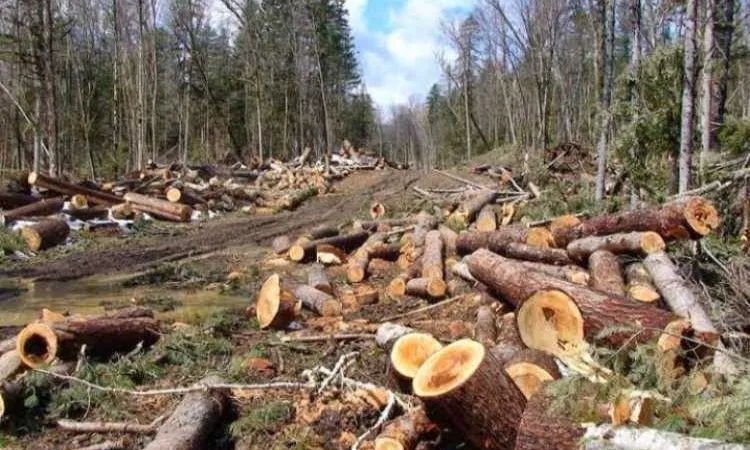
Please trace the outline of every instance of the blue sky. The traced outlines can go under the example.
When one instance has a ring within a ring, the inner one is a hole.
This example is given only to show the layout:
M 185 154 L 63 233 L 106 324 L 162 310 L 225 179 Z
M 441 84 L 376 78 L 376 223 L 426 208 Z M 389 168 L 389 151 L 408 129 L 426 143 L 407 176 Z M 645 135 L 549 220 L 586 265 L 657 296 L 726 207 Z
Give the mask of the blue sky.
M 441 19 L 451 20 L 468 14 L 476 0 L 346 0 L 364 80 L 368 91 L 376 103 L 387 112 L 391 105 L 407 103 L 413 94 L 422 99 L 432 84 L 440 79 L 440 68 L 436 58 L 439 51 L 447 51 L 441 33 Z

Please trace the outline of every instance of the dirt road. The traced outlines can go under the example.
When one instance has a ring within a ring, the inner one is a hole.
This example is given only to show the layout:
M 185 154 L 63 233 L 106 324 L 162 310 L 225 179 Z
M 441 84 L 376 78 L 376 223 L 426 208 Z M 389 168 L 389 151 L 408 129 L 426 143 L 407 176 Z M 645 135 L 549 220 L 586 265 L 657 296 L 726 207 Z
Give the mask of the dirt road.
M 0 277 L 19 277 L 32 279 L 62 281 L 99 274 L 138 271 L 165 262 L 174 261 L 224 249 L 252 244 L 266 245 L 275 237 L 282 234 L 293 235 L 317 224 L 329 222 L 334 224 L 354 218 L 357 213 L 368 207 L 374 197 L 380 201 L 401 196 L 420 176 L 417 172 L 388 170 L 356 173 L 337 185 L 335 193 L 312 199 L 296 210 L 271 216 L 233 217 L 216 220 L 194 226 L 186 233 L 181 236 L 152 238 L 120 247 L 69 254 L 61 258 L 42 262 L 32 262 L 17 268 L 0 270 Z

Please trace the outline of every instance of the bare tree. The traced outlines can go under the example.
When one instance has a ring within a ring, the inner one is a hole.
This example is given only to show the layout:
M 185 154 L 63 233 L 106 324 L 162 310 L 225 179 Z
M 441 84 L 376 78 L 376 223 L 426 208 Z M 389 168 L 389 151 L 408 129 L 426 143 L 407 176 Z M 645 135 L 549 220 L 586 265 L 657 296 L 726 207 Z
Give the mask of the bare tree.
M 601 111 L 602 117 L 599 138 L 597 145 L 597 165 L 596 188 L 595 195 L 597 200 L 603 200 L 605 192 L 605 185 L 607 162 L 607 145 L 611 124 L 611 114 L 610 110 L 611 104 L 614 73 L 614 60 L 615 10 L 616 4 L 615 0 L 604 0 L 607 18 L 605 22 L 605 40 L 606 44 L 604 54 L 604 73 L 603 78 L 604 82 L 603 86 L 601 104 Z
M 695 99 L 695 93 L 696 73 L 695 69 L 696 53 L 696 38 L 698 7 L 698 0 L 687 0 L 686 9 L 684 40 L 684 76 L 682 100 L 681 128 L 679 158 L 678 192 L 684 192 L 688 190 L 691 183 L 691 179 L 693 151 L 693 122 Z

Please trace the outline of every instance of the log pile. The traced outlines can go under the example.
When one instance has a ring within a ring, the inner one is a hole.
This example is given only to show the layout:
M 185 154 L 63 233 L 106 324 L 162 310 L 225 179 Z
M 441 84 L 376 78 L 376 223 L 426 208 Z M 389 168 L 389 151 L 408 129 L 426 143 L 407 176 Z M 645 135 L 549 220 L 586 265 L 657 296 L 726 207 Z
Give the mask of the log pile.
M 89 229 L 109 225 L 126 232 L 133 221 L 142 217 L 179 223 L 213 217 L 221 213 L 236 211 L 255 214 L 259 209 L 271 212 L 295 209 L 312 197 L 330 192 L 335 182 L 358 170 L 372 170 L 395 166 L 384 159 L 354 153 L 338 155 L 327 170 L 321 162 L 313 162 L 309 152 L 287 163 L 273 159 L 260 162 L 255 160 L 246 165 L 237 164 L 230 166 L 192 166 L 175 163 L 164 165 L 150 163 L 142 170 L 129 173 L 119 180 L 96 183 L 89 181 L 79 183 L 34 172 L 26 175 L 28 192 L 0 191 L 0 222 L 5 226 L 17 231 L 24 229 L 24 236 L 31 251 L 38 251 L 64 243 L 69 234 L 59 226 L 53 227 L 43 220 L 49 218 L 67 222 L 70 229 Z M 384 214 L 383 205 L 376 205 L 377 214 Z

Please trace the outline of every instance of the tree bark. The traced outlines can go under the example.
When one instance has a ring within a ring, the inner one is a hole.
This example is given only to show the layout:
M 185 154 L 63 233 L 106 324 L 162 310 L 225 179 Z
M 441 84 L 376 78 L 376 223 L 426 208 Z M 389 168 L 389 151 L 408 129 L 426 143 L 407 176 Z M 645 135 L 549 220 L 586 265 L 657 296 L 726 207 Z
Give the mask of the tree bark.
M 29 205 L 40 201 L 39 198 L 24 194 L 10 193 L 4 192 L 0 192 L 0 209 L 7 210 L 21 207 Z
M 374 442 L 374 446 L 375 450 L 414 450 L 423 437 L 435 432 L 437 428 L 435 424 L 428 418 L 423 408 L 417 407 L 385 425 L 383 429 Z
M 229 392 L 224 390 L 214 390 L 195 392 L 186 395 L 169 418 L 160 426 L 156 436 L 143 450 L 200 450 L 204 448 L 205 444 L 213 430 L 221 421 L 230 406 Z M 198 385 L 224 383 L 223 379 L 216 377 L 207 377 L 200 381 Z
M 517 262 L 529 270 L 535 271 L 580 285 L 588 285 L 590 280 L 590 275 L 586 270 L 576 265 L 558 266 L 542 263 L 526 261 L 515 261 Z
M 124 195 L 124 199 L 128 202 L 132 204 L 134 209 L 148 213 L 164 219 L 182 222 L 186 222 L 190 220 L 192 215 L 192 209 L 187 205 L 175 203 L 131 192 Z
M 497 337 L 496 317 L 494 311 L 488 306 L 482 306 L 477 310 L 474 331 L 474 339 L 487 347 L 494 347 Z
M 58 197 L 56 198 L 40 200 L 29 205 L 19 207 L 11 210 L 5 211 L 0 215 L 0 221 L 3 225 L 7 226 L 13 222 L 26 217 L 38 217 L 51 215 L 61 211 L 65 203 L 63 197 Z
M 517 243 L 510 243 L 499 249 L 498 254 L 509 258 L 549 265 L 564 266 L 569 266 L 573 265 L 573 261 L 569 257 L 567 252 L 562 249 L 536 247 L 527 244 Z
M 324 266 L 320 264 L 312 264 L 308 270 L 308 285 L 318 290 L 331 295 L 333 294 L 333 290 L 325 270 Z
M 447 289 L 446 283 L 440 278 L 412 278 L 406 282 L 405 289 L 405 294 L 408 295 L 428 299 L 433 298 L 435 299 L 444 297 L 446 293 Z
M 319 315 L 325 317 L 332 317 L 341 315 L 342 307 L 341 303 L 330 295 L 313 287 L 306 285 L 298 285 L 292 290 L 295 296 L 302 304 L 307 309 L 314 312 Z
M 698 0 L 687 0 L 686 7 L 686 16 L 684 22 L 685 31 L 684 42 L 684 72 L 682 102 L 680 143 L 678 192 L 685 192 L 690 188 L 692 171 L 694 117 L 696 73 L 695 63 L 696 59 L 696 43 L 698 8 Z
M 618 259 L 616 255 L 606 250 L 597 250 L 589 256 L 590 287 L 600 291 L 621 296 L 625 295 L 625 284 L 621 267 Z
M 509 243 L 524 243 L 531 246 L 543 248 L 548 247 L 551 240 L 551 234 L 545 228 L 527 228 L 519 226 L 507 226 L 501 227 L 496 231 L 492 232 L 469 231 L 460 233 L 456 242 L 457 252 L 461 255 L 465 255 L 471 253 L 480 248 L 485 248 L 500 254 Z
M 603 68 L 604 72 L 603 79 L 603 89 L 601 101 L 601 123 L 599 133 L 599 139 L 597 145 L 597 165 L 596 188 L 595 196 L 597 201 L 601 201 L 604 197 L 605 192 L 605 188 L 607 160 L 607 148 L 608 138 L 611 126 L 611 104 L 614 74 L 614 62 L 615 20 L 616 0 L 606 0 L 606 18 L 603 35 L 606 35 Z
M 126 200 L 122 198 L 114 195 L 80 186 L 65 182 L 61 180 L 35 172 L 31 172 L 28 177 L 28 183 L 33 186 L 68 195 L 72 195 L 81 194 L 86 196 L 89 203 L 110 206 L 122 203 Z
M 627 283 L 627 293 L 629 297 L 642 302 L 649 303 L 658 302 L 661 297 L 653 283 L 653 281 L 644 264 L 640 262 L 636 262 L 627 266 L 625 270 L 625 276 Z
M 424 252 L 422 258 L 422 277 L 426 279 L 434 279 L 444 281 L 443 250 L 443 244 L 442 237 L 439 231 L 435 230 L 431 230 L 426 234 L 425 241 Z
M 663 251 L 666 247 L 664 241 L 660 235 L 654 232 L 640 232 L 620 233 L 603 236 L 590 236 L 575 240 L 568 244 L 566 249 L 569 256 L 574 260 L 580 263 L 585 261 L 595 252 L 599 250 L 604 250 L 616 254 L 632 254 L 642 256 L 658 251 Z
M 701 153 L 699 157 L 700 171 L 700 176 L 702 176 L 704 167 L 710 155 L 714 150 L 714 63 L 715 56 L 714 49 L 714 40 L 716 9 L 716 0 L 707 0 L 705 8 L 706 14 L 704 28 L 703 63 L 701 68 L 702 72 L 701 107 L 700 115 L 701 135 Z
M 525 397 L 505 372 L 502 362 L 479 343 L 469 340 L 461 340 L 450 345 L 437 352 L 422 365 L 414 378 L 413 385 L 414 394 L 423 400 L 429 417 L 439 425 L 451 427 L 457 431 L 470 443 L 477 448 L 492 450 L 513 450 L 518 426 L 526 403 Z
M 17 350 L 11 350 L 0 355 L 0 383 L 4 382 L 20 372 L 23 366 Z
M 21 228 L 21 235 L 26 242 L 29 249 L 32 251 L 46 250 L 59 244 L 63 243 L 68 236 L 70 231 L 68 224 L 64 220 L 54 219 L 46 219 L 33 225 L 28 226 Z
M 495 191 L 485 189 L 479 192 L 474 196 L 459 206 L 456 211 L 452 214 L 451 218 L 456 221 L 466 226 L 474 220 L 485 205 L 493 202 L 497 197 L 497 192 Z
M 515 450 L 538 450 L 544 448 L 559 450 L 579 450 L 581 440 L 585 433 L 584 429 L 561 414 L 553 413 L 550 406 L 551 398 L 547 393 L 542 391 L 530 398 L 528 402 L 519 425 L 515 445 Z
M 478 231 L 483 232 L 489 232 L 497 230 L 497 220 L 494 205 L 488 204 L 483 207 L 480 211 L 477 217 L 476 223 L 476 227 Z
M 307 261 L 315 258 L 316 246 L 324 244 L 331 245 L 345 252 L 350 251 L 362 245 L 369 237 L 369 233 L 363 231 L 361 232 L 355 232 L 350 234 L 317 239 L 302 243 L 298 243 L 292 246 L 289 251 L 289 256 L 292 261 L 301 262 Z

